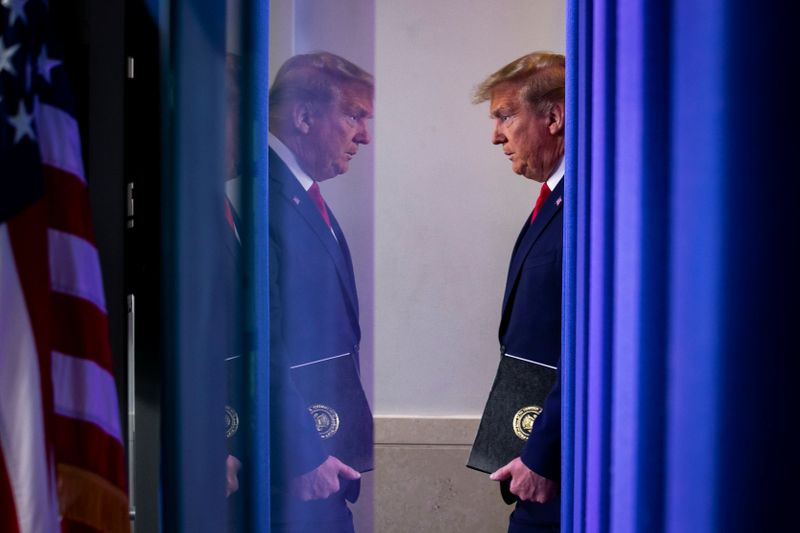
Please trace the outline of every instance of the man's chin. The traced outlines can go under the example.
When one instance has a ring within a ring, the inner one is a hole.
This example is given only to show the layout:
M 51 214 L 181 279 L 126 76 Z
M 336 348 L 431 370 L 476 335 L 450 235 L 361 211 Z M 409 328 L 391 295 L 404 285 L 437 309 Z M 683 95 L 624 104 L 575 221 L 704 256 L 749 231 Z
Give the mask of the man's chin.
M 521 168 L 513 170 L 518 174 L 530 180 L 541 183 L 547 180 L 545 178 L 543 179 L 541 175 L 537 174 L 536 172 L 532 172 L 528 166 L 522 166 Z
M 349 169 L 349 163 L 347 162 L 340 162 L 333 168 L 334 174 L 334 176 L 339 175 L 346 173 Z
M 345 172 L 347 170 L 340 170 L 340 167 L 336 166 L 331 166 L 329 171 L 317 178 L 313 178 L 317 181 L 321 182 L 326 181 L 335 177 Z

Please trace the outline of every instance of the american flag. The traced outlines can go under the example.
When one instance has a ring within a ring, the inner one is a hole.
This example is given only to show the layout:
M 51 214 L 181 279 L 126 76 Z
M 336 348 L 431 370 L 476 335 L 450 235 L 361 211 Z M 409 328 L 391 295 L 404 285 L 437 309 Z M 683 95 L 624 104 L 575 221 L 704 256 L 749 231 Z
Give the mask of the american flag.
M 91 220 L 78 131 L 64 65 L 49 22 L 47 4 L 42 0 L 0 0 L 0 532 L 121 531 L 130 530 L 123 444 L 108 333 L 104 293 Z

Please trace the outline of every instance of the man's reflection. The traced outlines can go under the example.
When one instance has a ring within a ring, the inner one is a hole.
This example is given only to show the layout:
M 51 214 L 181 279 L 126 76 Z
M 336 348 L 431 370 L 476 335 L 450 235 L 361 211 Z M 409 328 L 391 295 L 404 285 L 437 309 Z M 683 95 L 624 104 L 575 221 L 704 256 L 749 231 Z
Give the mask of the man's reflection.
M 243 381 L 244 363 L 242 342 L 239 334 L 240 324 L 239 301 L 239 259 L 241 250 L 239 212 L 240 148 L 239 132 L 241 105 L 240 83 L 242 70 L 240 57 L 227 53 L 225 69 L 225 170 L 224 175 L 225 185 L 224 208 L 226 227 L 224 234 L 225 249 L 223 253 L 224 277 L 221 286 L 225 293 L 221 300 L 223 304 L 227 347 L 224 355 L 227 382 L 225 414 L 228 454 L 225 462 L 226 474 L 226 497 L 230 497 L 239 490 L 239 472 L 242 466 L 244 434 L 239 429 L 239 416 L 243 393 L 239 386 Z M 229 530 L 235 531 L 241 517 L 241 495 L 236 495 L 229 502 Z
M 307 391 L 347 388 L 346 364 L 354 370 L 355 386 L 361 391 L 357 368 L 360 333 L 357 296 L 351 258 L 345 237 L 333 213 L 322 198 L 318 183 L 346 172 L 360 145 L 371 142 L 366 121 L 373 116 L 373 77 L 352 63 L 333 54 L 323 52 L 292 57 L 281 67 L 270 90 L 269 116 L 270 264 L 272 507 L 272 531 L 353 532 L 353 521 L 345 500 L 356 501 L 360 484 L 359 466 L 345 454 L 332 451 L 327 439 L 342 415 L 326 405 L 315 405 L 310 411 Z M 358 436 L 371 454 L 371 418 L 369 432 Z

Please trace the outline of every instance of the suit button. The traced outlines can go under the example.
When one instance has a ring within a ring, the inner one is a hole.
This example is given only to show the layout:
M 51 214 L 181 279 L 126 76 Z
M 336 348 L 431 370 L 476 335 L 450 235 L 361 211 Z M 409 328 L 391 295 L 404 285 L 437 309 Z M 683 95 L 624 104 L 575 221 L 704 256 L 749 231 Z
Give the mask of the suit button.
M 359 346 L 357 343 L 353 348 L 354 352 L 358 352 L 359 350 Z

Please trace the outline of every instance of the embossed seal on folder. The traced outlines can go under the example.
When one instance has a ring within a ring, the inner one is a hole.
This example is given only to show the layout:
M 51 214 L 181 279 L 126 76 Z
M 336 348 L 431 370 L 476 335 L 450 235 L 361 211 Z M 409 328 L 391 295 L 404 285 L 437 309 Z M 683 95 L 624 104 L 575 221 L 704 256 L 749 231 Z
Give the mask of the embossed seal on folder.
M 327 439 L 336 434 L 339 428 L 340 422 L 339 416 L 334 408 L 321 404 L 313 404 L 307 408 L 314 419 L 316 429 L 322 439 Z
M 519 439 L 526 441 L 529 437 L 537 417 L 542 412 L 542 408 L 536 405 L 524 407 L 517 412 L 514 417 L 512 422 L 514 432 Z
M 227 405 L 225 407 L 225 428 L 226 438 L 231 438 L 238 431 L 239 423 L 239 417 L 237 411 L 233 408 Z

